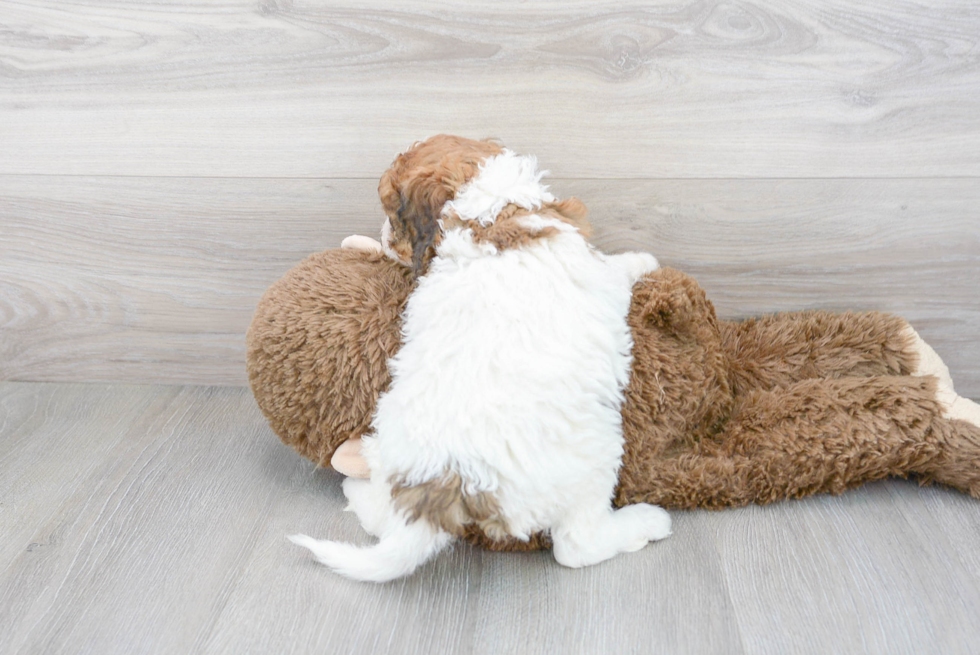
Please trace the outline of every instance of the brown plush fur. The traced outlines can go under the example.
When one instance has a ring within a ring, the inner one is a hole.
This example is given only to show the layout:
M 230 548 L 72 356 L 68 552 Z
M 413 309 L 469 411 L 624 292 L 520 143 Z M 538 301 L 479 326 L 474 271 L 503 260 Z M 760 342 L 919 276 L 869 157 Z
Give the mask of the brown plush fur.
M 836 493 L 885 476 L 914 476 L 923 482 L 941 482 L 980 498 L 980 429 L 963 422 L 944 419 L 935 397 L 936 379 L 907 375 L 917 365 L 904 320 L 875 312 L 837 315 L 821 312 L 789 313 L 741 322 L 722 321 L 694 279 L 665 267 L 636 284 L 628 319 L 635 342 L 632 374 L 622 411 L 626 447 L 615 504 L 650 502 L 669 508 L 726 507 L 769 502 L 823 492 Z M 385 362 L 399 348 L 399 315 L 412 285 L 410 270 L 378 255 L 349 251 L 328 251 L 305 260 L 271 288 L 260 303 L 248 335 L 248 370 L 255 397 L 277 435 L 302 454 L 325 467 L 338 445 L 367 431 L 377 398 L 390 382 Z M 547 547 L 547 539 L 537 534 L 528 544 L 515 540 L 493 541 L 474 524 L 463 527 L 465 537 L 494 549 L 512 550 Z
M 357 437 L 367 432 L 377 398 L 390 382 L 386 361 L 400 348 L 400 318 L 412 281 L 412 271 L 379 254 L 345 250 L 334 250 L 312 255 L 292 269 L 268 289 L 258 305 L 247 335 L 247 367 L 252 391 L 275 432 L 301 455 L 326 466 L 338 446 L 349 438 Z

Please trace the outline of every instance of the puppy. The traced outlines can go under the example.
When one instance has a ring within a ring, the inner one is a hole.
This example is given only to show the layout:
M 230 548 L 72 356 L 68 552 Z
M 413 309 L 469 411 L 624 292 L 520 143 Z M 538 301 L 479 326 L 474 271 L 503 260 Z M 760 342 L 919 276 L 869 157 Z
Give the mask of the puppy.
M 557 562 L 572 567 L 591 565 L 670 535 L 670 517 L 659 507 L 639 503 L 615 511 L 611 503 L 624 448 L 620 410 L 630 373 L 632 341 L 626 320 L 634 282 L 659 266 L 651 255 L 635 253 L 607 256 L 590 247 L 584 206 L 574 199 L 559 202 L 542 183 L 535 159 L 518 155 L 493 142 L 439 136 L 418 144 L 397 158 L 380 182 L 379 191 L 387 218 L 382 231 L 384 253 L 413 268 L 418 278 L 403 315 L 403 347 L 389 362 L 393 382 L 379 399 L 370 434 L 362 442 L 371 478 L 344 480 L 344 491 L 365 530 L 381 539 L 376 545 L 364 548 L 297 535 L 290 538 L 335 571 L 357 580 L 386 581 L 409 574 L 475 524 L 494 539 L 528 539 L 536 532 L 550 533 Z

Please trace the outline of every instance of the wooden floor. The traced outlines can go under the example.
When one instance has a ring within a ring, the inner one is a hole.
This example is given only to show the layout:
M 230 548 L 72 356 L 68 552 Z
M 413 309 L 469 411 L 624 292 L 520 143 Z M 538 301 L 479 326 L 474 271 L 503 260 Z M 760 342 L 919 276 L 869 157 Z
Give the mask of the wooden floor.
M 352 582 L 334 575 L 284 538 L 293 531 L 366 543 L 353 515 L 345 512 L 338 474 L 314 467 L 279 443 L 244 388 L 0 383 L 0 616 L 1 653 L 419 653 L 853 653 L 975 653 L 980 632 L 980 503 L 957 493 L 898 480 L 871 485 L 846 495 L 720 512 L 675 512 L 673 537 L 584 571 L 563 569 L 547 554 L 496 554 L 460 545 L 407 580 L 381 585 Z

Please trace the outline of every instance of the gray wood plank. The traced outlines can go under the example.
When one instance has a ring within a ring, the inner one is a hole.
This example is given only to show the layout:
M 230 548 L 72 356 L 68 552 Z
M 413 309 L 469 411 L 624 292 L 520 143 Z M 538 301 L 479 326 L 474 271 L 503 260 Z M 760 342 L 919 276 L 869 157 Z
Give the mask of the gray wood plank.
M 38 553 L 46 547 L 45 541 L 30 541 L 47 522 L 63 520 L 64 505 L 81 486 L 104 475 L 108 462 L 131 454 L 134 438 L 131 428 L 132 424 L 147 416 L 157 416 L 173 399 L 177 389 L 134 387 L 117 390 L 84 386 L 44 388 L 33 385 L 3 385 L 0 397 L 0 519 L 3 537 L 0 541 L 0 562 L 7 563 L 22 554 L 25 542 L 29 553 Z M 100 435 L 86 435 L 79 432 L 99 425 Z M 45 535 L 48 541 L 61 539 L 58 532 Z
M 980 68 L 976 55 L 980 8 L 973 0 L 944 0 L 931 3 L 761 0 L 753 3 L 706 1 L 627 3 L 616 1 L 455 4 L 377 0 L 357 4 L 235 0 L 228 2 L 73 2 L 0 2 L 5 34 L 0 56 L 0 173 L 234 176 L 375 177 L 394 154 L 416 139 L 439 132 L 501 137 L 515 149 L 537 153 L 557 175 L 572 177 L 730 177 L 939 176 L 980 174 Z
M 260 482 L 270 476 L 290 474 L 268 464 L 260 455 L 270 447 L 274 456 L 289 455 L 268 438 L 267 431 L 249 408 L 247 392 L 239 388 L 207 388 L 131 390 L 101 387 L 72 387 L 66 392 L 52 385 L 34 385 L 40 406 L 60 404 L 50 397 L 67 393 L 99 407 L 90 416 L 78 415 L 71 430 L 49 430 L 36 418 L 39 441 L 61 441 L 61 450 L 104 455 L 98 467 L 91 467 L 58 497 L 49 493 L 50 506 L 21 509 L 34 524 L 32 532 L 9 535 L 17 552 L 0 573 L 0 604 L 7 628 L 0 634 L 0 652 L 188 652 L 209 630 L 222 605 L 226 586 L 235 582 L 254 543 L 248 536 L 262 522 L 273 485 Z M 14 460 L 15 474 L 53 478 L 63 464 L 54 456 L 39 461 L 19 454 L 28 443 L 14 444 L 5 461 Z M 106 414 L 125 405 L 134 398 L 155 403 L 155 409 L 121 422 Z M 5 383 L 4 392 L 20 388 Z
M 909 520 L 910 525 L 922 525 L 920 531 L 925 532 L 933 539 L 941 540 L 950 544 L 950 555 L 970 571 L 974 584 L 980 585 L 980 550 L 974 546 L 980 542 L 980 522 L 962 519 L 976 509 L 973 499 L 956 494 L 948 494 L 937 488 L 924 490 L 916 499 L 917 503 L 921 503 L 933 520 L 925 523 Z M 920 518 L 923 513 L 918 506 L 909 512 Z
M 926 526 L 934 525 L 937 517 L 975 527 L 980 521 L 980 502 L 968 502 L 946 512 L 929 512 L 918 498 L 923 492 L 905 480 L 873 484 L 839 497 L 819 497 L 762 508 L 752 507 L 737 513 L 725 513 L 721 551 L 726 571 L 726 580 L 747 653 L 808 653 L 849 652 L 875 653 L 920 652 L 967 653 L 975 649 L 975 618 L 980 610 L 980 581 L 953 555 L 962 545 L 940 538 Z M 940 489 L 924 492 L 948 497 L 957 495 Z
M 578 652 L 618 654 L 667 653 L 743 653 L 740 629 L 725 578 L 724 563 L 718 547 L 720 514 L 701 512 L 677 512 L 672 514 L 674 535 L 627 557 L 618 557 L 597 566 L 576 570 L 564 569 L 547 554 L 487 558 L 480 598 L 480 616 L 474 639 L 477 653 L 553 653 Z
M 660 543 L 582 571 L 560 568 L 547 553 L 505 554 L 459 546 L 407 579 L 386 585 L 356 584 L 333 575 L 283 538 L 293 530 L 366 544 L 368 540 L 344 506 L 337 473 L 316 469 L 277 442 L 243 388 L 74 385 L 0 382 L 0 508 L 4 531 L 0 554 L 0 652 L 156 653 L 327 652 L 362 653 L 503 653 L 507 652 L 680 653 L 971 652 L 980 636 L 980 570 L 972 546 L 980 529 L 980 502 L 943 488 L 919 488 L 905 480 L 875 484 L 843 495 L 721 512 L 675 512 L 675 535 Z
M 382 217 L 373 180 L 345 180 L 0 176 L 0 379 L 244 384 L 244 333 L 263 290 L 307 254 L 334 246 L 350 233 L 376 234 Z M 557 194 L 580 196 L 590 208 L 598 245 L 607 251 L 650 250 L 664 263 L 689 272 L 701 282 L 725 318 L 803 309 L 877 309 L 905 315 L 946 360 L 962 394 L 980 398 L 980 306 L 975 285 L 980 273 L 980 186 L 975 179 L 841 180 L 556 180 L 552 183 Z
M 334 575 L 285 539 L 285 535 L 299 532 L 356 543 L 371 543 L 352 515 L 341 513 L 346 502 L 341 493 L 339 475 L 325 471 L 314 472 L 293 462 L 305 475 L 297 475 L 295 488 L 269 516 L 261 532 L 256 535 L 257 544 L 244 572 L 235 585 L 201 653 L 307 653 L 322 652 L 387 654 L 470 653 L 473 647 L 472 624 L 477 618 L 482 562 L 488 555 L 462 544 L 420 569 L 415 576 L 383 585 L 359 583 Z

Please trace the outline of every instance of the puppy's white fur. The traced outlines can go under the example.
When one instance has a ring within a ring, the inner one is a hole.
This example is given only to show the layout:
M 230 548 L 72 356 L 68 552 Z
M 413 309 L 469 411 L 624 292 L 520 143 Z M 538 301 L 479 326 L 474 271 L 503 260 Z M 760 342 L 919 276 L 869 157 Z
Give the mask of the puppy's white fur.
M 391 388 L 379 399 L 371 436 L 363 438 L 363 451 L 371 472 L 370 480 L 345 480 L 344 490 L 365 529 L 381 538 L 376 546 L 364 549 L 300 536 L 293 540 L 311 549 L 323 563 L 355 579 L 380 581 L 406 575 L 453 540 L 421 519 L 412 523 L 392 508 L 390 482 L 394 477 L 411 485 L 443 477 L 449 471 L 461 476 L 466 493 L 488 492 L 496 498 L 510 534 L 522 540 L 539 531 L 551 532 L 556 560 L 568 566 L 585 566 L 640 547 L 670 534 L 670 518 L 661 508 L 638 504 L 614 511 L 610 505 L 624 449 L 620 410 L 630 371 L 632 339 L 626 320 L 634 281 L 658 266 L 654 257 L 640 252 L 608 257 L 594 250 L 572 225 L 534 215 L 523 220 L 529 230 L 556 227 L 559 235 L 501 252 L 491 244 L 474 241 L 472 229 L 455 228 L 445 232 L 428 270 L 408 300 L 403 319 L 404 346 L 390 362 Z M 533 160 L 508 153 L 487 160 L 479 177 L 463 188 L 450 208 L 462 216 L 482 222 L 512 201 L 532 209 L 553 198 L 541 184 Z
M 443 210 L 444 214 L 452 212 L 467 220 L 475 220 L 484 226 L 492 224 L 499 213 L 507 204 L 514 204 L 526 209 L 538 209 L 546 202 L 551 202 L 556 199 L 540 181 L 548 171 L 538 171 L 536 158 L 532 156 L 522 156 L 506 149 L 500 154 L 489 158 L 480 166 L 479 173 L 458 191 L 454 199 L 446 204 Z

